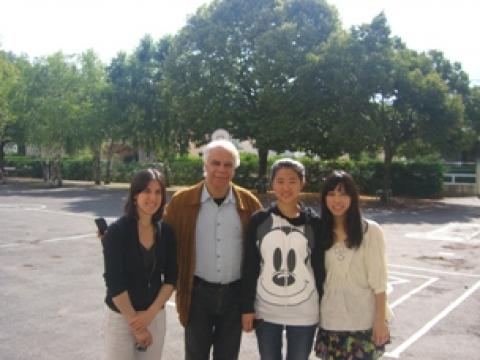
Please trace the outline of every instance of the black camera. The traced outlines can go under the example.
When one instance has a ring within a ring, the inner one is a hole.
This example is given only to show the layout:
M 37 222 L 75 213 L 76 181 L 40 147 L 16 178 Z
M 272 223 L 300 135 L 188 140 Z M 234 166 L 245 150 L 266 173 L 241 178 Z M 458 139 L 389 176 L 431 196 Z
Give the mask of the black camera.
M 147 348 L 140 344 L 136 343 L 135 346 L 135 348 L 137 351 L 144 352 L 148 349 Z
M 99 217 L 94 220 L 98 229 L 100 236 L 103 236 L 105 233 L 108 227 L 106 220 L 102 217 Z

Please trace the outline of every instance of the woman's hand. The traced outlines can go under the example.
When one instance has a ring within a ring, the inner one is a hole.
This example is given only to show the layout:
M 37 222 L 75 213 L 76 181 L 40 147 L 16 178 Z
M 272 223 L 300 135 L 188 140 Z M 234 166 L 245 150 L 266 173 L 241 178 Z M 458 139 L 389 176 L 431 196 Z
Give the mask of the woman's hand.
M 242 314 L 242 327 L 245 332 L 250 332 L 254 329 L 253 325 L 255 318 L 255 313 L 244 313 L 246 314 Z
M 151 310 L 149 309 L 145 311 L 137 311 L 136 315 L 129 319 L 129 324 L 132 329 L 134 332 L 142 330 L 147 328 L 153 320 L 155 316 L 155 313 Z
M 135 339 L 137 344 L 138 344 L 145 348 L 149 347 L 153 342 L 153 339 L 150 332 L 146 329 L 142 329 L 144 330 L 136 331 L 134 333 Z
M 387 324 L 384 320 L 374 321 L 372 339 L 374 343 L 378 346 L 382 345 L 386 343 L 390 340 L 390 334 L 389 329 Z

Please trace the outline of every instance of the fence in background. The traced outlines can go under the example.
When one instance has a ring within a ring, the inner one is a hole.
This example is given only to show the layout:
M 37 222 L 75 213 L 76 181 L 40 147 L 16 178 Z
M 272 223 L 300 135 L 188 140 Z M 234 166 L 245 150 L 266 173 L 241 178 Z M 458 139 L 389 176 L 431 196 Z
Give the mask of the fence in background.
M 444 180 L 444 196 L 469 196 L 480 195 L 480 162 L 475 163 L 473 162 L 446 162 L 446 171 L 443 176 Z

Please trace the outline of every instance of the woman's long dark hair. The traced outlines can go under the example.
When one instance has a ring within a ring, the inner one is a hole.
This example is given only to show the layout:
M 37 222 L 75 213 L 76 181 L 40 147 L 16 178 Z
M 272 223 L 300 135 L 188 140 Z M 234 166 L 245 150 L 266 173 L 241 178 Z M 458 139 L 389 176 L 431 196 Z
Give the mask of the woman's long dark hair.
M 124 210 L 126 215 L 138 219 L 137 207 L 135 197 L 146 189 L 152 180 L 157 181 L 160 185 L 162 198 L 160 207 L 154 214 L 152 217 L 152 223 L 156 223 L 162 218 L 163 212 L 166 202 L 166 182 L 164 177 L 160 171 L 150 168 L 141 170 L 135 174 L 131 181 L 128 195 Z
M 340 170 L 334 170 L 326 179 L 321 194 L 321 206 L 322 224 L 321 239 L 327 249 L 334 245 L 334 218 L 326 204 L 327 195 L 330 191 L 334 191 L 339 185 L 351 199 L 351 203 L 346 213 L 346 230 L 347 236 L 346 245 L 350 248 L 358 248 L 361 244 L 363 237 L 362 218 L 359 203 L 359 193 L 356 185 L 351 175 L 344 171 Z

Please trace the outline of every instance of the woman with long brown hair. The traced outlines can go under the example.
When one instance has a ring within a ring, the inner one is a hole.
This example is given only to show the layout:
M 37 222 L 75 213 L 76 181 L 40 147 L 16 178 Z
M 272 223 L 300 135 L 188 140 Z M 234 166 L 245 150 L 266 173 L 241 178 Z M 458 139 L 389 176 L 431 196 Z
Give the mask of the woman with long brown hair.
M 125 205 L 125 214 L 110 226 L 102 239 L 105 267 L 104 276 L 107 288 L 105 301 L 108 307 L 106 311 L 105 326 L 106 359 L 110 360 L 157 359 L 161 359 L 166 327 L 165 304 L 173 292 L 177 276 L 176 251 L 174 235 L 171 229 L 167 224 L 160 221 L 166 201 L 166 190 L 165 181 L 161 173 L 154 169 L 146 169 L 138 172 L 131 181 L 128 198 Z

